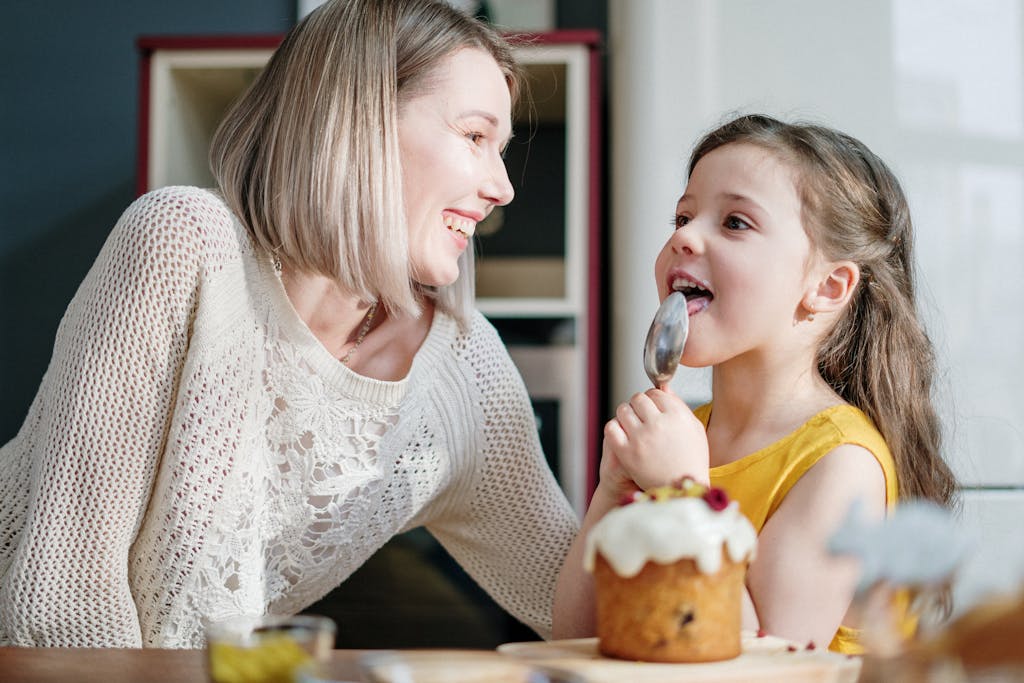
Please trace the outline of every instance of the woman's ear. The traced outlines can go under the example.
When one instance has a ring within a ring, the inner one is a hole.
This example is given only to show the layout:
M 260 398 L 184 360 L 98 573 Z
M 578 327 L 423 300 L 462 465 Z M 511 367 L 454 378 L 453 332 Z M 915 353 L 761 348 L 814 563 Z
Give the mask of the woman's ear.
M 860 278 L 860 269 L 856 263 L 849 261 L 841 261 L 828 264 L 822 278 L 808 290 L 802 302 L 805 309 L 815 313 L 824 313 L 837 311 L 843 308 L 852 297 Z

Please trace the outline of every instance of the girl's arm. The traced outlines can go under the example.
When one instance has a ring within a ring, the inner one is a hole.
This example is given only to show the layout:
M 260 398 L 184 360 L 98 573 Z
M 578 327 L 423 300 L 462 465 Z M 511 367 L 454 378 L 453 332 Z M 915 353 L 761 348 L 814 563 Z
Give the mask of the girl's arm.
M 853 559 L 831 556 L 827 550 L 828 539 L 840 525 L 852 502 L 860 498 L 866 515 L 880 520 L 885 514 L 885 482 L 882 470 L 874 456 L 866 449 L 853 445 L 841 445 L 825 456 L 797 481 L 778 509 L 765 524 L 759 536 L 757 555 L 748 572 L 747 584 L 761 627 L 772 634 L 802 642 L 813 641 L 818 647 L 827 647 L 850 606 L 859 575 L 859 567 Z
M 594 596 L 594 584 L 592 575 L 584 570 L 583 563 L 586 536 L 592 528 L 605 514 L 616 506 L 619 496 L 603 481 L 598 486 L 582 523 L 580 531 L 573 543 L 559 573 L 554 597 L 552 637 L 556 639 L 586 637 L 593 635 L 595 631 Z

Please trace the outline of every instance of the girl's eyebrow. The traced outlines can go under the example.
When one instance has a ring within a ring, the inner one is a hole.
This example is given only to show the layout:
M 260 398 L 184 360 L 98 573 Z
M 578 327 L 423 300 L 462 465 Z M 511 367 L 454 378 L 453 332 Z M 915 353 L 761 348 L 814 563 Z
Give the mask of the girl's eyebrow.
M 726 192 L 719 194 L 721 198 L 727 201 L 740 202 L 751 205 L 755 209 L 759 211 L 766 211 L 762 204 L 750 196 L 734 193 Z
M 735 193 L 725 192 L 718 195 L 724 199 L 734 201 L 743 201 L 752 203 L 757 204 L 755 200 L 748 196 Z
M 722 192 L 717 195 L 718 200 L 722 200 L 747 203 L 758 209 L 763 211 L 764 209 L 760 203 L 749 196 L 740 194 L 733 192 Z M 676 205 L 677 207 L 686 202 L 695 200 L 693 196 L 689 194 L 683 194 L 677 201 Z
M 734 201 L 744 201 L 756 204 L 759 202 L 748 196 L 732 192 L 722 192 L 717 195 L 719 199 L 722 199 Z M 693 196 L 687 193 L 682 195 L 677 201 L 677 203 L 681 203 L 685 201 L 694 200 Z

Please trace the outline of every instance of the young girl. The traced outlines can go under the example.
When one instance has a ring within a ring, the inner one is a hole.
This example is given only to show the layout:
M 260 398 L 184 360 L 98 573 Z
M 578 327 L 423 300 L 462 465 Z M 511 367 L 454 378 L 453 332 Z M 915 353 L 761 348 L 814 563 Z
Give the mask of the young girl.
M 915 310 L 911 223 L 906 200 L 892 171 L 860 142 L 842 133 L 814 125 L 793 125 L 755 114 L 730 121 L 701 140 L 691 157 L 687 189 L 677 203 L 672 232 L 654 265 L 660 299 L 679 289 L 687 296 L 691 332 L 681 360 L 687 366 L 713 366 L 713 403 L 692 411 L 673 393 L 654 389 L 633 396 L 606 426 L 600 481 L 578 541 L 623 495 L 689 475 L 727 490 L 759 531 L 759 552 L 748 573 L 744 626 L 846 652 L 860 652 L 856 623 L 848 612 L 859 573 L 855 562 L 829 556 L 826 542 L 855 499 L 877 519 L 900 498 L 925 498 L 949 505 L 955 481 L 939 454 L 940 428 L 930 399 L 935 356 Z M 591 583 L 581 574 L 579 541 L 560 575 L 560 599 L 577 606 L 590 603 Z M 556 623 L 556 637 L 592 632 L 590 607 L 575 609 L 576 620 Z

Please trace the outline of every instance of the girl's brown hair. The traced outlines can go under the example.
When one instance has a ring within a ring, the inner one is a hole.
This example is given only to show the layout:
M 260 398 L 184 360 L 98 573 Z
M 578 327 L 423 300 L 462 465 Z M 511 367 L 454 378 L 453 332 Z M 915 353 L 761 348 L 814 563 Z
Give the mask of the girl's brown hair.
M 912 224 L 907 201 L 898 181 L 886 164 L 857 139 L 838 131 L 818 125 L 786 123 L 763 115 L 743 115 L 706 134 L 693 151 L 688 168 L 691 174 L 701 158 L 716 148 L 732 143 L 755 144 L 773 153 L 796 170 L 798 192 L 802 202 L 803 222 L 812 243 L 830 260 L 849 260 L 858 264 L 862 276 L 851 301 L 818 349 L 817 366 L 823 378 L 844 400 L 866 412 L 883 436 L 895 458 L 900 498 L 925 498 L 946 506 L 953 506 L 957 482 L 941 455 L 941 427 L 931 398 L 936 361 L 933 347 L 921 323 L 916 306 Z
M 433 77 L 440 62 L 460 48 L 475 48 L 491 54 L 506 77 L 514 105 L 523 81 L 509 44 L 489 27 L 438 0 L 330 0 L 305 17 L 287 35 L 257 79 L 225 117 L 212 139 L 209 162 L 225 201 L 247 228 L 257 245 L 294 269 L 333 277 L 343 289 L 369 301 L 379 299 L 388 309 L 417 315 L 422 296 L 436 297 L 439 307 L 465 322 L 474 300 L 473 253 L 467 249 L 460 261 L 461 276 L 454 284 L 437 290 L 417 285 L 412 279 L 402 189 L 397 127 L 402 104 L 436 86 Z

